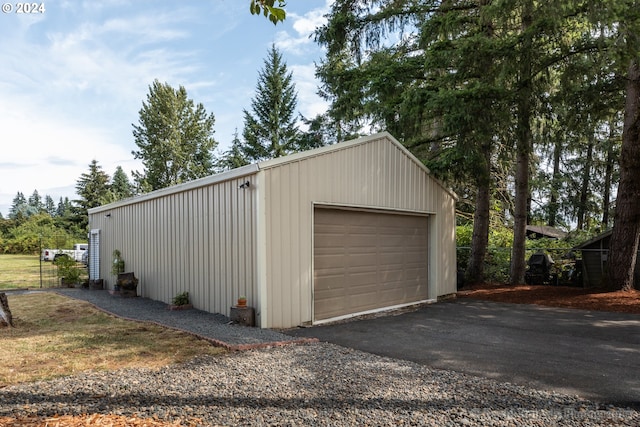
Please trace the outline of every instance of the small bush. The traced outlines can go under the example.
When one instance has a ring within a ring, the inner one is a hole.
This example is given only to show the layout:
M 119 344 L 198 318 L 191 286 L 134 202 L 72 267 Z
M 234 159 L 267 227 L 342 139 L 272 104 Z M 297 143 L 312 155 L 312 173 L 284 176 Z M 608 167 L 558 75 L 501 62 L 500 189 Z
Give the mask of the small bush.
M 172 301 L 172 304 L 176 306 L 186 305 L 189 304 L 189 293 L 185 291 L 175 296 Z

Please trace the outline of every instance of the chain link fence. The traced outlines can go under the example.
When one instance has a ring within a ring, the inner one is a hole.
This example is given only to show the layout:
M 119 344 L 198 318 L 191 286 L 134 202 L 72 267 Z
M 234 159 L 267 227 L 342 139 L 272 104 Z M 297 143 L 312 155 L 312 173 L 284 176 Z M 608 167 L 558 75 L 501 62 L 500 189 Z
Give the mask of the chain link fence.
M 552 262 L 548 272 L 550 277 L 553 277 L 554 284 L 583 285 L 575 275 L 581 273 L 582 253 L 583 250 L 575 250 L 572 248 L 526 248 L 525 262 L 529 262 L 533 254 L 543 253 L 549 256 Z M 488 247 L 484 267 L 485 281 L 499 283 L 508 283 L 509 281 L 512 250 L 510 247 Z M 471 247 L 457 247 L 457 266 L 460 285 L 468 264 L 471 251 Z
M 52 261 L 43 261 L 39 255 L 0 255 L 0 291 L 4 290 L 19 289 L 34 289 L 60 287 L 62 282 L 59 267 Z M 82 262 L 77 262 L 72 266 L 77 269 L 80 277 L 79 283 L 83 283 L 88 277 L 86 266 Z

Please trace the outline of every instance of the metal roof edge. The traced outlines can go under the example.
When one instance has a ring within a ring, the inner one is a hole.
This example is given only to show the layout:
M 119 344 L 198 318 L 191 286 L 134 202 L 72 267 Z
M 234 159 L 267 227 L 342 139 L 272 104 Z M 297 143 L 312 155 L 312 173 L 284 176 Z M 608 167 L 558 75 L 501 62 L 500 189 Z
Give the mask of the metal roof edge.
M 322 147 L 260 162 L 258 164 L 259 170 L 274 168 L 281 165 L 341 150 L 368 143 L 375 140 L 383 139 L 387 139 L 414 162 L 419 167 L 425 172 L 443 189 L 457 201 L 459 197 L 454 191 L 445 186 L 443 182 L 433 176 L 428 168 L 393 136 L 388 131 L 382 132 Z
M 613 228 L 610 229 L 600 234 L 581 244 L 573 247 L 573 249 L 582 249 L 589 245 L 598 241 L 612 234 Z
M 108 210 L 165 196 L 225 181 L 257 173 L 259 169 L 257 164 L 251 164 L 237 168 L 184 183 L 168 187 L 118 201 L 87 210 L 89 214 L 97 213 Z
M 392 137 L 387 132 L 383 132 L 358 138 L 351 140 L 339 142 L 335 144 L 329 145 L 284 156 L 259 162 L 258 165 L 261 170 L 273 168 L 285 164 L 298 161 L 303 159 L 310 158 L 328 153 L 345 149 L 372 141 L 387 136 Z

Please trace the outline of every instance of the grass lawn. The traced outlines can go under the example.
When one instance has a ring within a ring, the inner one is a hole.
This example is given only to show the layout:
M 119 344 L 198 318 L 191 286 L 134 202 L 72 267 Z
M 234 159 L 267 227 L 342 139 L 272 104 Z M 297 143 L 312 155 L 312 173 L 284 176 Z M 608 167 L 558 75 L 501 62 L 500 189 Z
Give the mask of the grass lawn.
M 27 294 L 8 294 L 9 306 L 13 316 L 15 328 L 0 327 L 0 388 L 9 385 L 53 378 L 90 370 L 111 370 L 130 367 L 140 367 L 157 368 L 169 364 L 182 362 L 200 354 L 220 354 L 226 351 L 191 335 L 150 324 L 128 321 L 105 314 L 83 301 L 79 301 L 50 292 L 36 292 Z
M 57 267 L 50 262 L 40 262 L 38 255 L 14 255 L 0 254 L 0 291 L 4 289 L 37 288 L 43 287 L 44 288 L 59 286 L 59 279 L 57 276 Z M 86 275 L 85 270 L 83 270 L 84 276 Z

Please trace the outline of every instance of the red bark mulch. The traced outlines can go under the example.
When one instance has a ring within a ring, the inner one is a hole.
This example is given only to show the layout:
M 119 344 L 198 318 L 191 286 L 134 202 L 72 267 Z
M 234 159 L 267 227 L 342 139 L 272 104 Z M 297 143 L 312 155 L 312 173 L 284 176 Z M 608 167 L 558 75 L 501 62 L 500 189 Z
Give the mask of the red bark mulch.
M 499 284 L 482 284 L 463 288 L 456 294 L 460 298 L 469 298 L 511 303 L 533 304 L 547 306 L 602 311 L 620 312 L 640 314 L 640 290 L 620 291 L 613 291 L 606 289 L 568 287 L 564 286 L 550 286 L 522 285 L 514 286 Z

